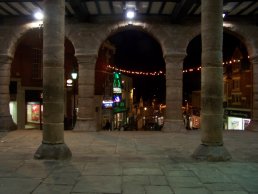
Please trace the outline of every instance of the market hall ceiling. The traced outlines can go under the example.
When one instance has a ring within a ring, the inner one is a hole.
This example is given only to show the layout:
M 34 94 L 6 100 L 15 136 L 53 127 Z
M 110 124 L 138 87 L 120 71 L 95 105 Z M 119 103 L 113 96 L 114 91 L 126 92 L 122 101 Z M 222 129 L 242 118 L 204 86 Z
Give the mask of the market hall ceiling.
M 138 19 L 155 18 L 153 17 L 167 18 L 173 22 L 179 22 L 186 18 L 200 18 L 201 8 L 201 0 L 137 0 L 133 1 L 121 0 L 66 0 L 65 4 L 66 16 L 69 17 L 74 17 L 82 21 L 89 22 L 97 18 L 112 18 L 123 19 L 125 16 L 125 9 L 135 9 Z M 0 0 L 0 18 L 17 17 L 32 17 L 35 12 L 39 10 L 43 11 L 43 0 Z M 245 18 L 249 20 L 257 22 L 258 8 L 258 0 L 223 0 L 223 10 L 226 14 L 228 18 Z

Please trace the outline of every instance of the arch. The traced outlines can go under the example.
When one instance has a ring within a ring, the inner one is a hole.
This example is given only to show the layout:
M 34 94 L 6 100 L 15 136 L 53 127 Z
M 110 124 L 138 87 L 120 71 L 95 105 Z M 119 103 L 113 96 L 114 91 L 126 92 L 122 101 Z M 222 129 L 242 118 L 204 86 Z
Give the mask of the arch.
M 129 24 L 125 25 L 120 25 L 112 26 L 112 28 L 108 30 L 108 34 L 106 34 L 106 39 L 109 39 L 109 37 L 113 36 L 113 35 L 123 31 L 130 30 L 132 30 L 141 31 L 147 34 L 153 38 L 160 46 L 163 54 L 164 52 L 164 46 L 161 41 L 159 37 L 158 36 L 154 36 L 156 35 L 154 31 L 147 25 L 143 23 L 139 23 L 138 25 Z
M 251 90 L 247 89 L 243 89 L 239 82 L 239 86 L 238 90 L 240 90 L 244 99 L 244 101 L 236 107 L 234 100 L 236 95 L 235 91 L 232 92 L 231 88 L 233 84 L 233 80 L 240 76 L 246 78 L 244 79 L 241 78 L 241 84 L 244 83 L 250 87 L 252 81 L 247 78 L 251 78 L 253 73 L 250 67 L 250 62 L 248 62 L 248 54 L 247 47 L 243 41 L 239 36 L 236 36 L 236 33 L 228 33 L 228 31 L 224 30 L 223 35 L 223 60 L 224 74 L 224 87 L 226 88 L 224 91 L 224 105 L 225 111 L 234 107 L 236 111 L 240 111 L 244 108 L 250 112 L 251 108 Z M 187 55 L 184 62 L 184 84 L 183 89 L 184 93 L 185 105 L 186 106 L 188 105 L 188 101 L 192 102 L 190 105 L 194 107 L 201 108 L 200 105 L 201 75 L 200 69 L 201 63 L 201 34 L 199 34 L 190 41 L 187 50 Z M 241 70 L 237 70 L 232 71 L 233 67 L 235 69 L 240 68 Z M 226 120 L 228 115 L 225 115 Z M 192 127 L 187 126 L 188 129 Z M 239 63 L 241 59 L 241 65 Z M 246 72 L 242 70 L 247 70 Z M 190 87 L 188 86 L 192 83 Z M 247 114 L 250 115 L 250 113 Z
M 258 48 L 253 47 L 255 46 L 251 44 L 251 42 L 246 35 L 242 34 L 238 31 L 234 31 L 229 28 L 225 27 L 224 28 L 224 32 L 225 32 L 235 37 L 241 41 L 246 47 L 248 54 L 253 56 L 256 52 L 254 51 Z
M 20 108 L 19 108 L 16 116 L 20 118 L 17 126 L 23 129 L 26 123 L 25 118 L 26 112 L 24 107 L 18 104 L 25 104 L 26 94 L 33 97 L 37 96 L 37 99 L 33 99 L 33 101 L 41 102 L 40 95 L 39 95 L 42 91 L 42 72 L 42 64 L 38 63 L 37 69 L 41 68 L 41 70 L 37 71 L 34 75 L 38 76 L 33 79 L 29 79 L 33 74 L 31 70 L 33 67 L 31 59 L 35 56 L 33 53 L 38 53 L 37 55 L 42 58 L 43 40 L 43 31 L 42 27 L 38 28 L 28 28 L 21 33 L 19 38 L 13 38 L 12 44 L 13 54 L 12 61 L 10 61 L 10 78 L 17 86 L 17 93 L 15 101 L 16 101 Z M 71 79 L 71 73 L 75 68 L 77 71 L 77 61 L 74 55 L 75 51 L 73 45 L 71 41 L 65 37 L 64 42 L 65 49 L 64 66 L 64 76 L 65 80 Z M 65 94 L 66 94 L 65 103 L 66 101 L 65 112 L 65 121 L 69 120 L 70 122 L 72 119 L 72 109 L 75 103 L 70 100 L 75 95 L 68 89 Z M 73 90 L 76 95 L 77 93 L 77 80 L 74 81 L 76 88 Z M 23 71 L 25 68 L 30 70 Z M 71 126 L 67 127 L 71 129 Z
M 101 88 L 102 93 L 105 91 L 104 97 L 108 98 L 112 97 L 111 92 L 107 92 L 104 88 L 108 88 L 109 91 L 112 84 L 111 80 L 113 79 L 113 72 L 111 75 L 106 66 L 106 61 L 103 65 L 103 53 L 106 57 L 107 52 L 114 53 L 110 55 L 116 58 L 113 50 L 123 51 L 127 48 L 131 48 L 127 51 L 131 51 L 132 56 L 128 57 L 127 52 L 122 52 L 116 56 L 124 56 L 122 57 L 118 57 L 117 60 L 112 63 L 112 61 L 109 61 L 110 65 L 115 64 L 119 68 L 123 69 L 124 68 L 128 70 L 143 71 L 147 68 L 160 68 L 164 73 L 165 66 L 165 62 L 163 56 L 163 52 L 161 46 L 156 37 L 151 34 L 140 26 L 135 26 L 129 25 L 115 29 L 109 33 L 99 49 L 99 54 L 98 59 L 96 63 L 95 70 L 95 94 L 101 94 L 100 90 Z M 135 77 L 127 72 L 122 76 L 126 81 L 127 84 L 132 86 L 131 89 L 134 87 L 137 89 L 139 84 L 139 79 Z M 143 51 L 142 60 L 138 60 L 139 58 L 138 52 L 134 52 L 135 49 L 131 49 L 137 47 L 143 49 L 143 47 L 146 43 L 150 43 L 148 49 Z M 166 77 L 158 78 L 164 82 L 159 82 L 164 87 L 160 87 L 159 90 L 163 94 L 165 94 L 165 78 Z M 138 102 L 141 96 L 147 103 L 147 96 L 143 93 L 136 96 L 134 92 L 134 98 Z M 160 95 L 156 92 L 155 100 L 165 101 L 165 95 Z M 127 105 L 129 111 L 129 115 L 133 115 L 133 104 Z M 151 58 L 154 54 L 158 57 L 153 57 L 156 63 L 151 64 L 154 60 L 148 60 L 148 58 Z M 99 82 L 106 83 L 106 87 L 102 85 L 98 84 Z M 129 120 L 131 121 L 131 126 L 133 122 L 133 117 L 131 116 Z M 138 46 L 134 45 L 133 41 L 139 43 Z M 129 97 L 125 97 L 125 101 L 129 101 Z M 154 93 L 150 92 L 152 98 Z M 110 80 L 107 83 L 103 80 Z M 143 45 L 139 42 L 144 41 Z M 132 84 L 131 79 L 133 80 L 134 86 Z M 131 46 L 127 45 L 131 43 L 133 44 Z M 110 121 L 111 116 L 108 116 Z M 123 66 L 119 66 L 120 63 Z M 133 77 L 135 78 L 127 78 L 129 77 Z M 137 38 L 140 36 L 142 38 Z M 149 53 L 145 55 L 144 53 Z M 120 47 L 124 47 L 124 49 Z M 124 96 L 128 96 L 127 94 Z M 103 121 L 106 119 L 102 119 Z M 152 81 L 153 79 L 149 80 Z

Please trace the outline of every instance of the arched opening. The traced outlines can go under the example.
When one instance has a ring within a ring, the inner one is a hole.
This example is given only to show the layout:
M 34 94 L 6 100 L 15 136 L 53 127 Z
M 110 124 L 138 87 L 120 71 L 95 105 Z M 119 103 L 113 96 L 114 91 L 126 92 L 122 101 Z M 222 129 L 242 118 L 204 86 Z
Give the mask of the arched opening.
M 252 98 L 252 71 L 246 46 L 240 39 L 233 35 L 225 32 L 223 34 L 223 70 L 224 92 L 223 106 L 225 111 L 224 114 L 224 128 L 230 130 L 232 129 L 237 130 L 244 130 L 247 125 L 249 124 L 251 116 Z M 201 87 L 201 34 L 192 39 L 187 48 L 187 55 L 184 61 L 183 74 L 183 105 L 185 109 L 184 122 L 187 129 L 196 129 L 200 128 Z
M 165 78 L 165 63 L 163 57 L 161 46 L 154 37 L 142 30 L 129 28 L 112 34 L 103 42 L 100 48 L 95 70 L 95 94 L 99 96 L 99 103 L 102 103 L 100 114 L 98 120 L 102 128 L 106 129 L 105 123 L 111 123 L 112 130 L 160 130 L 163 125 L 164 113 L 162 107 L 165 103 L 165 93 L 166 89 Z M 116 75 L 121 82 L 121 89 L 115 87 Z
M 42 27 L 29 29 L 18 41 L 11 66 L 10 83 L 10 110 L 13 120 L 18 126 L 18 128 L 42 128 L 43 99 L 43 49 L 43 31 Z M 77 80 L 73 80 L 71 87 L 64 85 L 65 89 L 65 116 L 64 114 L 65 129 L 71 129 L 75 119 L 74 110 L 76 107 L 76 96 L 78 93 L 78 85 Z M 69 79 L 71 79 L 71 72 L 74 70 L 78 70 L 76 58 L 74 56 L 75 51 L 71 42 L 66 38 L 65 41 L 64 80 L 64 84 Z

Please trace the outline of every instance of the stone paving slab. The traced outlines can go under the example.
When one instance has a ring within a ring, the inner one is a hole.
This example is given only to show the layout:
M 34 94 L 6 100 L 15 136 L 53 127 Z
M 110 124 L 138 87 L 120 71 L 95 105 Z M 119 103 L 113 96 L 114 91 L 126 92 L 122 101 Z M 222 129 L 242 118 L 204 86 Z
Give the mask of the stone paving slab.
M 258 133 L 244 132 L 224 132 L 224 138 L 225 146 L 232 155 L 232 160 L 227 162 L 208 162 L 195 160 L 190 156 L 200 143 L 200 134 L 198 131 L 182 133 L 140 132 L 94 132 L 92 133 L 65 131 L 65 139 L 66 143 L 73 153 L 72 159 L 68 161 L 34 160 L 33 156 L 41 142 L 42 138 L 42 131 L 34 130 L 19 130 L 6 133 L 4 136 L 0 136 L 0 194 L 18 193 L 49 194 L 64 194 L 68 193 L 73 194 L 258 194 Z

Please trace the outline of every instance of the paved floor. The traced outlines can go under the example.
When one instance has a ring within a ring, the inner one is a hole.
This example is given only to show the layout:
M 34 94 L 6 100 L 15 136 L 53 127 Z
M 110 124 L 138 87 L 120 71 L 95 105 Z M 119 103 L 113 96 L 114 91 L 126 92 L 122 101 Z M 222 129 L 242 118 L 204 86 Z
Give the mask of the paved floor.
M 224 132 L 225 146 L 232 155 L 232 160 L 228 162 L 207 162 L 194 160 L 190 156 L 200 143 L 200 136 L 199 131 L 189 131 L 185 133 L 137 132 L 88 132 L 90 133 L 65 131 L 65 139 L 66 143 L 73 153 L 73 158 L 69 161 L 34 160 L 33 156 L 42 139 L 42 132 L 38 130 L 19 130 L 6 133 L 0 133 L 0 194 L 25 194 L 29 193 L 42 194 L 62 194 L 71 193 L 76 194 L 80 193 L 87 194 L 258 194 L 258 133 L 252 132 Z

